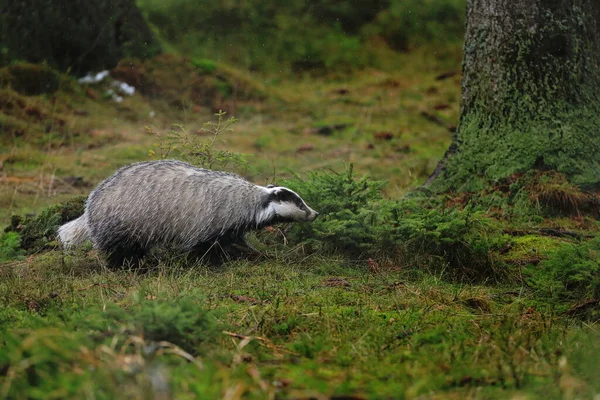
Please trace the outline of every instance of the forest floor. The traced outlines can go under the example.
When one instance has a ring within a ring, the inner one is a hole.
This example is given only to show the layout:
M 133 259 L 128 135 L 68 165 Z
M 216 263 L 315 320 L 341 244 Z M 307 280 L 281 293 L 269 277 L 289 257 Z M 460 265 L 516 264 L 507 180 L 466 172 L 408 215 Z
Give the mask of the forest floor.
M 68 255 L 53 245 L 24 254 L 6 234 L 0 248 L 0 333 L 0 398 L 178 398 L 259 398 L 314 399 L 411 398 L 429 399 L 506 398 L 597 398 L 600 394 L 600 329 L 594 319 L 580 317 L 598 304 L 597 298 L 561 303 L 544 302 L 523 278 L 502 282 L 458 282 L 401 263 L 380 265 L 376 259 L 353 260 L 330 254 L 310 254 L 297 258 L 279 250 L 260 260 L 232 261 L 218 267 L 196 264 L 183 266 L 177 259 L 165 259 L 148 269 L 107 270 L 101 255 L 87 248 Z M 460 93 L 460 51 L 439 56 L 423 51 L 403 56 L 394 72 L 367 70 L 348 76 L 308 76 L 291 79 L 249 76 L 227 67 L 165 55 L 145 65 L 140 76 L 122 67 L 111 74 L 140 85 L 134 95 L 119 94 L 110 77 L 96 84 L 83 84 L 62 76 L 57 90 L 33 95 L 15 89 L 15 81 L 0 87 L 0 223 L 10 225 L 12 215 L 37 214 L 77 195 L 87 195 L 94 186 L 124 164 L 164 156 L 166 131 L 186 132 L 196 140 L 211 139 L 200 131 L 220 108 L 239 120 L 218 138 L 216 147 L 245 155 L 245 166 L 229 166 L 260 185 L 317 170 L 343 171 L 351 163 L 356 173 L 387 181 L 384 196 L 396 199 L 425 181 L 447 148 L 458 120 Z M 507 254 L 513 266 L 536 264 L 557 247 L 573 245 L 578 237 L 598 236 L 599 221 L 576 215 L 517 225 L 498 218 L 504 232 L 519 236 Z M 195 89 L 209 97 L 207 101 L 194 103 Z M 563 226 L 570 234 L 540 235 L 542 229 L 555 234 Z

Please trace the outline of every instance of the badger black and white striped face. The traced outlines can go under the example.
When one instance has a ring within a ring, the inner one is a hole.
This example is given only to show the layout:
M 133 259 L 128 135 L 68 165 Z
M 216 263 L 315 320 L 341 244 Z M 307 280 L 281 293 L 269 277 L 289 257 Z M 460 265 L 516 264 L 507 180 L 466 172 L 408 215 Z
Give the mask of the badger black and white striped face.
M 288 188 L 270 185 L 266 187 L 269 192 L 269 200 L 266 209 L 266 213 L 281 221 L 310 222 L 315 220 L 319 213 L 308 206 L 298 194 Z

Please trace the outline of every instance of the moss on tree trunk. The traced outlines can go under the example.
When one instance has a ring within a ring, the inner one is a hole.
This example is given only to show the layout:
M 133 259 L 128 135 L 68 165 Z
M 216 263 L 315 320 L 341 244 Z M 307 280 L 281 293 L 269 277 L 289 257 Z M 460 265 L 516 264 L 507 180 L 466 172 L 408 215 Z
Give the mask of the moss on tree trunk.
M 571 182 L 588 189 L 600 189 L 600 3 L 596 0 L 527 0 L 516 2 L 509 0 L 469 0 L 467 6 L 467 25 L 464 49 L 461 117 L 452 145 L 426 184 L 436 191 L 461 190 L 475 190 L 516 173 L 533 169 L 554 170 L 564 174 Z

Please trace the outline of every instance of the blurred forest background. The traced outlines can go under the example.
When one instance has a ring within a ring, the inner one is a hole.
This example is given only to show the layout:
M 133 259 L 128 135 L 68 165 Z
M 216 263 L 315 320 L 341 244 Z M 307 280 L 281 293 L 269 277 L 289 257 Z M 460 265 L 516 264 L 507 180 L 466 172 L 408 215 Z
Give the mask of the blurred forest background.
M 80 72 L 114 66 L 119 59 L 127 56 L 148 57 L 155 55 L 161 50 L 153 35 L 166 50 L 180 52 L 188 56 L 224 61 L 245 69 L 287 72 L 317 69 L 348 70 L 370 66 L 390 66 L 382 56 L 382 49 L 406 52 L 422 46 L 434 46 L 441 49 L 448 43 L 461 43 L 464 29 L 465 0 L 376 0 L 368 2 L 332 1 L 248 1 L 140 0 L 135 4 L 130 0 L 107 1 L 41 1 L 21 0 L 6 3 L 2 15 L 2 59 L 3 63 L 22 58 L 37 62 L 46 60 L 52 65 L 64 68 L 74 68 Z

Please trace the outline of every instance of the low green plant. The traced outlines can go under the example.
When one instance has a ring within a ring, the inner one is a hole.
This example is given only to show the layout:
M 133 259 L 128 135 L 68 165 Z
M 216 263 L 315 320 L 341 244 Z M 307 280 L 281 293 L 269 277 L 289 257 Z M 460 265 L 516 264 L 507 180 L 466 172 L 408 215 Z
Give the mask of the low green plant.
M 246 168 L 247 164 L 244 155 L 230 151 L 217 149 L 216 142 L 218 140 L 222 141 L 221 135 L 232 130 L 231 126 L 238 120 L 233 117 L 225 118 L 226 112 L 220 111 L 214 115 L 217 117 L 217 122 L 209 121 L 205 123 L 198 133 L 205 133 L 210 136 L 208 140 L 200 139 L 204 136 L 190 134 L 182 125 L 174 124 L 166 134 L 161 134 L 155 131 L 151 127 L 146 127 L 146 131 L 157 136 L 159 142 L 154 144 L 154 147 L 158 149 L 158 153 L 152 149 L 148 151 L 151 157 L 157 156 L 164 160 L 165 159 L 176 155 L 178 159 L 184 160 L 201 167 L 209 169 L 225 169 L 230 166 L 240 169 Z
M 297 224 L 291 227 L 287 234 L 288 239 L 303 244 L 308 251 L 340 254 L 350 259 L 363 258 L 386 259 L 442 272 L 455 278 L 479 279 L 488 276 L 496 277 L 504 273 L 500 262 L 493 257 L 493 251 L 505 245 L 509 239 L 482 213 L 464 209 L 437 207 L 433 208 L 416 199 L 391 200 L 383 198 L 381 191 L 385 183 L 371 180 L 367 177 L 355 178 L 351 165 L 343 173 L 313 172 L 306 180 L 296 176 L 284 183 L 300 193 L 304 199 L 321 214 L 317 220 L 310 224 Z
M 212 341 L 221 334 L 222 327 L 218 322 L 214 312 L 206 308 L 202 296 L 191 294 L 183 294 L 174 299 L 167 300 L 156 299 L 153 295 L 142 290 L 134 295 L 134 305 L 125 308 L 109 303 L 104 310 L 99 310 L 81 315 L 70 322 L 74 329 L 101 332 L 107 331 L 111 334 L 117 334 L 124 331 L 142 337 L 147 341 L 156 342 L 166 341 L 179 347 L 191 354 L 198 354 L 202 343 Z
M 21 244 L 21 239 L 20 235 L 16 232 L 5 232 L 0 235 L 0 263 L 19 259 L 22 257 L 23 251 L 20 246 Z
M 5 371 L 0 389 L 0 397 L 17 398 L 26 392 L 28 398 L 38 399 L 55 398 L 81 398 L 94 387 L 110 398 L 120 397 L 130 384 L 137 386 L 137 390 L 149 387 L 156 391 L 149 377 L 156 376 L 156 365 L 191 365 L 194 370 L 202 366 L 196 358 L 206 344 L 214 345 L 217 338 L 222 336 L 223 326 L 218 322 L 214 311 L 207 309 L 203 297 L 188 293 L 166 300 L 156 299 L 147 293 L 139 292 L 132 304 L 126 306 L 109 303 L 102 308 L 95 306 L 70 305 L 58 303 L 42 315 L 26 314 L 21 321 L 8 315 L 6 311 L 0 314 L 0 322 L 12 321 L 13 328 L 4 330 L 0 344 L 0 370 Z M 1 328 L 9 328 L 3 323 Z M 17 310 L 11 309 L 13 315 Z
M 421 265 L 435 273 L 437 269 L 453 278 L 464 279 L 497 279 L 508 274 L 501 262 L 494 256 L 494 252 L 507 244 L 510 240 L 489 219 L 485 218 L 481 212 L 473 212 L 469 209 L 460 210 L 455 208 L 428 209 L 416 204 L 398 202 L 391 212 L 394 218 L 395 227 L 392 236 L 398 243 L 402 243 L 403 256 L 407 261 Z
M 290 229 L 289 236 L 294 240 L 300 241 L 309 248 L 309 251 L 329 250 L 338 251 L 349 256 L 356 256 L 369 250 L 377 241 L 382 232 L 377 232 L 370 228 L 379 225 L 380 214 L 373 206 L 375 202 L 382 201 L 381 190 L 386 182 L 370 180 L 367 176 L 356 179 L 353 173 L 353 166 L 351 164 L 342 174 L 332 171 L 313 172 L 305 180 L 297 175 L 282 184 L 300 193 L 306 202 L 319 212 L 321 216 L 311 224 L 297 224 Z
M 564 243 L 557 248 L 550 251 L 546 254 L 546 258 L 537 265 L 529 265 L 525 270 L 527 282 L 541 297 L 565 304 L 588 299 L 600 299 L 600 236 L 592 239 L 576 243 Z

